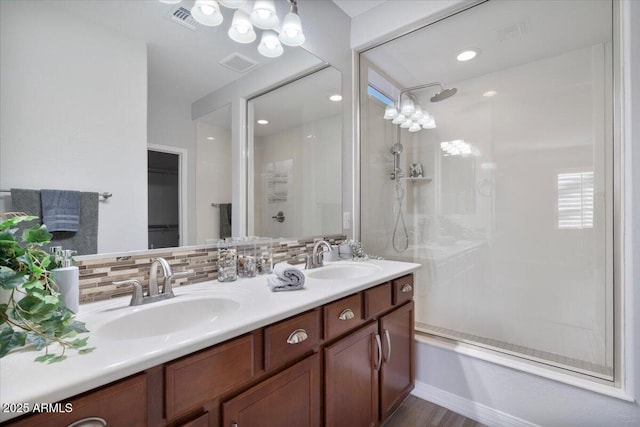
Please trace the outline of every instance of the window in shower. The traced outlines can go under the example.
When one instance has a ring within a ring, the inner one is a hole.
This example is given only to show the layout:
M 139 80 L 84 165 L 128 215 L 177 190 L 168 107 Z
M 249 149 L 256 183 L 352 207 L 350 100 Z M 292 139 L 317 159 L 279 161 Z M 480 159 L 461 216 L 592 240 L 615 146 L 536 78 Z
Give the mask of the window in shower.
M 360 237 L 367 252 L 392 259 L 421 263 L 416 275 L 416 330 L 421 332 L 475 345 L 607 381 L 613 381 L 613 202 L 612 1 L 515 2 L 488 1 L 430 25 L 370 49 L 360 54 L 361 102 L 360 114 L 361 224 Z M 380 89 L 394 101 L 404 89 L 427 85 L 407 92 L 407 97 L 433 118 L 436 125 L 412 132 L 384 119 L 386 103 L 368 92 L 368 85 Z M 461 63 L 455 56 L 471 48 L 480 52 L 474 59 Z M 407 173 L 417 164 L 423 172 L 424 179 L 412 179 Z M 395 165 L 391 148 L 399 142 L 403 146 Z M 405 172 L 401 180 L 389 178 L 394 166 Z M 452 97 L 434 96 L 448 88 L 458 89 Z M 406 236 L 408 245 L 393 244 Z
M 575 173 L 559 173 L 557 182 L 558 200 L 558 228 L 563 229 L 581 229 L 593 227 L 594 189 L 593 172 L 579 172 Z

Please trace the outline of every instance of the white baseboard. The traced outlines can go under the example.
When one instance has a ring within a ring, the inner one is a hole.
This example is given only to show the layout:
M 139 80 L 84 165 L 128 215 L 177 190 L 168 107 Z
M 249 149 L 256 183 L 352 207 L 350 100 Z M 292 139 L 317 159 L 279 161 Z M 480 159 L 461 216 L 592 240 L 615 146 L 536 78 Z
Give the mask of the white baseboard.
M 459 396 L 432 386 L 422 382 L 416 381 L 415 387 L 412 393 L 415 396 L 446 408 L 452 411 L 491 427 L 539 427 L 535 424 L 527 421 Z

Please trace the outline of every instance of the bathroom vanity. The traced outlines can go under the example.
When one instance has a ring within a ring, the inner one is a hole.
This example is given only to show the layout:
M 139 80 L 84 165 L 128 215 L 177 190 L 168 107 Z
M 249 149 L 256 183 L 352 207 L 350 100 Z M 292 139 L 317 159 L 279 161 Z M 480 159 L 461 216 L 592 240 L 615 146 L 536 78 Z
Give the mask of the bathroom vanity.
M 133 309 L 121 305 L 117 307 L 101 305 L 81 316 L 95 335 L 96 355 L 74 356 L 57 365 L 41 365 L 25 360 L 9 360 L 13 365 L 31 363 L 26 368 L 44 372 L 48 387 L 40 385 L 41 390 L 12 390 L 2 401 L 51 401 L 60 401 L 60 411 L 28 415 L 6 422 L 11 426 L 66 426 L 84 419 L 87 424 L 72 424 L 77 427 L 102 420 L 112 426 L 316 426 L 377 426 L 384 422 L 414 387 L 413 274 L 418 264 L 383 261 L 371 261 L 366 263 L 336 264 L 307 272 L 305 289 L 298 291 L 273 293 L 267 290 L 264 277 L 239 281 L 234 286 L 251 296 L 227 319 L 214 327 L 216 321 L 210 320 L 207 331 L 192 326 L 189 333 L 179 331 L 148 338 L 129 335 L 124 342 L 112 337 L 113 314 Z M 217 283 L 187 286 L 181 304 L 194 294 L 201 300 L 221 286 Z M 86 372 L 93 358 L 96 364 L 111 358 L 111 364 L 93 368 L 93 378 Z M 373 266 L 371 272 L 362 276 L 366 266 Z M 65 387 L 50 382 L 55 376 Z M 10 373 L 4 362 L 1 374 Z M 68 392 L 78 387 L 86 388 L 81 392 Z M 333 275 L 350 276 L 354 278 L 337 278 Z M 73 381 L 74 367 L 79 377 Z M 11 390 L 3 384 L 2 391 Z

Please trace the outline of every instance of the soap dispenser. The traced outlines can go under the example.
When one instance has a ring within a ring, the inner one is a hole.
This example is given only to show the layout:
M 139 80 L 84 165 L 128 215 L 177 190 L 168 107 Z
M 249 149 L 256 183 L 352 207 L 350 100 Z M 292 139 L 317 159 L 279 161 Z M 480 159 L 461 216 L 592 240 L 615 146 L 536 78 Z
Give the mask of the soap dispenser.
M 77 251 L 69 250 L 63 250 L 59 247 L 55 247 L 51 250 L 56 254 L 56 260 L 60 263 L 61 267 L 52 270 L 53 279 L 58 288 L 60 294 L 59 298 L 68 309 L 75 313 L 79 312 L 79 271 L 78 267 L 72 265 L 72 256 Z

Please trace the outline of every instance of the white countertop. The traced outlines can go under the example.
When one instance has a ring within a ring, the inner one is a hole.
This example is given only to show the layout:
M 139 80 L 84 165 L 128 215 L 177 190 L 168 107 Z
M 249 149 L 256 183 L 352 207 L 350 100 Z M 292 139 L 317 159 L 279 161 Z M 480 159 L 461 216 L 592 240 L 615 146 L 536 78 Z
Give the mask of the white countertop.
M 420 264 L 381 260 L 357 262 L 377 267 L 373 273 L 363 277 L 347 279 L 315 279 L 307 276 L 304 289 L 287 292 L 270 292 L 265 275 L 224 284 L 214 281 L 174 288 L 176 298 L 137 307 L 129 307 L 130 296 L 82 305 L 76 319 L 86 322 L 90 334 L 89 345 L 96 348 L 91 354 L 79 355 L 75 350 L 67 350 L 67 359 L 55 364 L 39 363 L 33 360 L 44 352 L 16 351 L 0 359 L 0 404 L 28 402 L 30 407 L 35 403 L 56 402 L 230 339 L 267 325 L 417 270 Z M 177 331 L 166 333 L 163 327 L 155 328 L 148 335 L 136 337 L 135 330 L 122 332 L 131 336 L 126 338 L 110 337 L 108 331 L 114 320 L 131 313 L 151 309 L 158 304 L 167 305 L 165 312 L 169 313 L 166 328 L 173 328 Z M 192 313 L 180 313 L 181 303 L 196 299 L 201 300 L 218 296 L 236 302 L 232 311 L 219 319 L 190 323 L 188 317 Z M 1 411 L 0 422 L 23 414 Z M 338 261 L 335 265 L 345 265 L 345 261 Z M 51 350 L 60 350 L 52 345 Z

